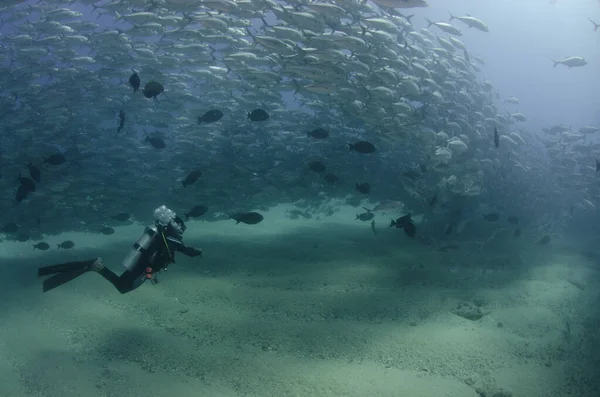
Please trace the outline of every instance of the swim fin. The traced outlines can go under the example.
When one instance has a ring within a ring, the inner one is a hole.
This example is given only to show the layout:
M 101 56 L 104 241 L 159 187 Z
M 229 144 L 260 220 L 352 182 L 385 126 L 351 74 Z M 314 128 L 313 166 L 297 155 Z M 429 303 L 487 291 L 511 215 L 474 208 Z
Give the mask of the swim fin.
M 90 270 L 92 265 L 97 260 L 92 258 L 92 260 L 73 262 L 43 267 L 38 269 L 38 276 L 43 276 L 53 274 L 54 275 L 43 281 L 43 292 L 46 292 L 59 286 L 73 279 Z
M 69 281 L 70 281 L 84 273 L 86 273 L 90 269 L 87 267 L 79 269 L 67 272 L 67 271 L 56 274 L 49 278 L 43 281 L 43 292 L 46 292 L 59 286 Z
M 67 272 L 71 271 L 78 270 L 84 267 L 90 267 L 94 263 L 96 259 L 90 260 L 65 263 L 38 268 L 38 277 L 52 274 L 56 273 Z

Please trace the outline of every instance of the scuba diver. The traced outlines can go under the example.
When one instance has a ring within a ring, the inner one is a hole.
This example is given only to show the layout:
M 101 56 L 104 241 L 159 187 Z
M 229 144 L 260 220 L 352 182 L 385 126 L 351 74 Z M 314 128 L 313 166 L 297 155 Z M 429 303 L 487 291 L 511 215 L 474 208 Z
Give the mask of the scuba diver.
M 186 227 L 182 219 L 164 205 L 154 210 L 155 226 L 151 228 L 146 227 L 144 233 L 133 246 L 129 254 L 124 258 L 122 265 L 126 270 L 119 276 L 105 266 L 101 258 L 84 261 L 72 262 L 38 268 L 38 276 L 53 275 L 43 282 L 43 292 L 46 292 L 63 284 L 89 271 L 97 272 L 110 282 L 123 294 L 134 290 L 149 278 L 153 285 L 157 283 L 157 275 L 162 269 L 166 270 L 169 264 L 175 262 L 174 253 L 178 251 L 190 257 L 202 256 L 202 249 L 186 246 L 181 240 Z

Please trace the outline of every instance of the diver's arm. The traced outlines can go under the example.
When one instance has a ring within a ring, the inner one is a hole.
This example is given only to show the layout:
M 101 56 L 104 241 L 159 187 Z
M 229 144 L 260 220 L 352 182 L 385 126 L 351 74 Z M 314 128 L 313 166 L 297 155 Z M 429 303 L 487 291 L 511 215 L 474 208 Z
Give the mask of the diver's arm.
M 202 256 L 204 252 L 200 249 L 188 246 L 187 246 L 181 241 L 171 237 L 166 237 L 169 247 L 174 250 L 182 253 L 187 256 L 191 257 Z

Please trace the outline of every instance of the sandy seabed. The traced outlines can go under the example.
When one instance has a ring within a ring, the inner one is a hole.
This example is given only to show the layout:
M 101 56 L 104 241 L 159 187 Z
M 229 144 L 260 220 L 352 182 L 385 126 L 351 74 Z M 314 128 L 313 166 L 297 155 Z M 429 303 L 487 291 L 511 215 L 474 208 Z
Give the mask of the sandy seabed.
M 486 245 L 459 243 L 459 250 L 438 251 L 439 246 L 423 244 L 405 237 L 401 230 L 387 228 L 390 216 L 377 215 L 378 235 L 372 233 L 369 222 L 354 221 L 355 209 L 347 208 L 325 219 L 286 219 L 283 206 L 264 214 L 266 220 L 258 225 L 235 225 L 234 221 L 189 222 L 185 242 L 205 249 L 201 260 L 178 256 L 176 264 L 160 275 L 158 285 L 146 284 L 124 296 L 98 275 L 90 273 L 43 295 L 36 270 L 39 266 L 101 256 L 114 271 L 144 228 L 139 224 L 117 228 L 114 235 L 70 233 L 46 238 L 53 248 L 44 252 L 31 249 L 31 243 L 5 242 L 0 244 L 1 287 L 0 364 L 0 396 L 93 397 L 280 396 L 514 397 L 600 396 L 600 331 L 599 278 L 600 253 L 571 250 L 565 241 L 540 248 L 529 241 L 500 236 Z M 77 244 L 73 250 L 55 250 L 56 244 L 69 238 Z

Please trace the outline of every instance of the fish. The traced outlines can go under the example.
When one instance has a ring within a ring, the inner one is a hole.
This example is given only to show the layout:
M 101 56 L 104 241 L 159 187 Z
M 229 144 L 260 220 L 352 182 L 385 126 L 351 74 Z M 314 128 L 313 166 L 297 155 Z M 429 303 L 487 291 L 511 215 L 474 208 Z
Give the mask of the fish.
M 193 184 L 202 176 L 202 172 L 198 170 L 192 170 L 186 177 L 182 182 L 182 186 L 185 188 L 189 185 Z
M 15 195 L 15 200 L 17 204 L 21 203 L 22 201 L 26 199 L 29 194 L 31 192 L 27 186 L 21 185 L 17 188 L 17 191 Z
M 308 164 L 310 170 L 317 173 L 321 173 L 326 171 L 326 167 L 322 162 L 318 161 L 313 161 Z
M 443 22 L 433 22 L 429 19 L 425 18 L 428 24 L 427 28 L 428 28 L 432 25 L 433 25 L 445 32 L 451 34 L 458 36 L 462 36 L 462 32 L 457 28 L 450 24 Z
M 59 154 L 54 154 L 45 159 L 44 160 L 44 164 L 48 164 L 58 166 L 56 165 L 61 165 L 66 162 L 66 158 L 63 154 L 57 153 Z
M 600 131 L 600 127 L 590 126 L 585 126 L 580 128 L 579 127 L 579 132 L 583 134 L 589 134 L 594 133 Z
M 379 211 L 398 210 L 402 210 L 404 207 L 404 203 L 400 201 L 388 200 L 383 200 L 372 209 L 369 209 L 365 207 L 362 207 L 367 211 L 374 212 Z
M 521 235 L 521 231 L 520 227 L 516 227 L 513 233 L 513 236 L 516 237 L 520 237 Z
M 457 17 L 451 14 L 450 12 L 450 17 L 449 21 L 451 21 L 455 19 L 459 20 L 464 23 L 470 28 L 475 28 L 481 31 L 485 32 L 489 32 L 489 28 L 488 27 L 485 23 L 478 19 L 474 17 L 470 16 L 463 16 Z
M 339 177 L 336 175 L 332 173 L 327 173 L 329 174 L 325 174 L 324 177 L 325 181 L 326 181 L 331 184 L 335 184 L 339 181 Z
M 597 158 L 596 160 L 596 172 L 599 172 L 600 170 L 600 162 Z
M 428 7 L 427 1 L 423 0 L 371 0 L 376 4 L 392 8 L 407 8 L 424 7 Z
M 515 216 L 509 216 L 507 219 L 507 221 L 511 224 L 515 224 L 515 225 L 519 223 L 519 218 Z
M 13 222 L 5 224 L 2 228 L 1 231 L 7 234 L 13 234 L 15 233 L 19 230 L 19 226 L 15 223 Z
M 436 192 L 428 202 L 429 207 L 434 207 L 436 204 L 438 200 L 438 196 Z
M 32 178 L 35 182 L 40 183 L 41 181 L 41 174 L 40 169 L 35 166 L 31 163 L 29 163 L 28 167 L 29 173 Z
M 19 181 L 21 185 L 22 186 L 26 188 L 29 192 L 35 192 L 36 189 L 34 181 L 32 179 L 25 177 L 19 176 Z
M 317 128 L 313 130 L 308 132 L 308 137 L 311 137 L 317 139 L 324 139 L 329 137 L 329 132 L 326 130 L 322 128 Z
M 121 133 L 120 132 L 124 126 L 125 122 L 126 113 L 122 110 L 120 110 L 119 113 L 119 124 L 117 129 L 117 133 Z
M 537 240 L 535 244 L 540 245 L 544 245 L 548 244 L 551 240 L 551 237 L 548 235 L 544 235 L 543 237 L 538 240 Z
M 373 234 L 377 235 L 377 231 L 375 227 L 376 225 L 376 224 L 375 220 L 372 220 L 371 223 L 371 229 L 373 233 Z
M 121 222 L 129 220 L 131 218 L 131 214 L 124 212 L 122 212 L 112 216 L 112 220 L 113 219 L 117 221 L 121 221 Z
M 395 220 L 391 220 L 390 227 L 400 228 L 404 229 L 406 235 L 412 238 L 416 235 L 416 226 L 413 222 L 411 218 L 411 214 L 409 213 Z
M 66 240 L 57 245 L 58 248 L 66 249 L 70 249 L 74 247 L 75 246 L 74 242 L 70 240 Z
M 150 99 L 154 98 L 155 99 L 159 95 L 164 92 L 164 88 L 162 84 L 161 84 L 157 82 L 151 81 L 147 83 L 146 84 L 142 92 L 143 92 L 144 97 Z
M 366 194 L 367 194 L 370 192 L 371 188 L 369 184 L 367 183 L 356 183 L 355 189 L 361 193 Z
M 190 211 L 185 214 L 186 221 L 190 219 L 191 218 L 196 218 L 202 216 L 208 211 L 208 207 L 204 205 L 195 205 Z
M 265 121 L 269 119 L 269 114 L 265 111 L 261 109 L 256 109 L 251 112 L 247 112 L 247 118 L 254 122 L 258 122 Z
M 217 109 L 212 109 L 203 114 L 202 116 L 198 117 L 198 124 L 205 123 L 213 123 L 218 121 L 224 116 L 223 112 Z
M 157 149 L 162 149 L 166 148 L 166 144 L 164 140 L 162 138 L 156 137 L 146 137 L 145 141 L 149 142 L 151 146 Z
M 493 213 L 489 213 L 483 216 L 484 219 L 490 222 L 494 222 L 499 220 L 499 216 L 498 213 L 497 213 L 491 212 Z
M 495 127 L 494 125 L 494 145 L 497 149 L 499 146 L 499 136 L 496 125 Z
M 130 77 L 128 81 L 131 86 L 133 89 L 133 94 L 134 94 L 138 91 L 141 84 L 141 81 L 138 74 L 134 70 L 134 72 Z
M 264 218 L 263 215 L 257 212 L 247 212 L 245 213 L 237 213 L 230 216 L 230 218 L 236 220 L 236 224 L 243 223 L 251 225 L 257 224 L 263 221 Z
M 348 143 L 349 148 L 349 152 L 354 151 L 356 151 L 363 154 L 367 154 L 375 152 L 376 150 L 375 146 L 371 143 L 367 141 L 360 141 L 353 144 L 352 143 Z
M 594 32 L 596 32 L 600 26 L 600 24 L 599 24 L 595 22 L 590 18 L 588 18 L 591 23 L 593 24 L 594 28 Z
M 367 212 L 360 214 L 356 214 L 356 216 L 355 220 L 368 221 L 373 219 L 375 215 L 371 212 Z
M 37 249 L 44 251 L 49 249 L 50 247 L 50 245 L 44 242 L 40 242 L 33 245 L 33 248 L 34 250 Z
M 520 102 L 520 100 L 518 98 L 514 97 L 509 97 L 503 101 L 504 103 L 513 104 L 519 104 Z
M 554 63 L 554 67 L 555 67 L 560 64 L 567 66 L 568 66 L 569 69 L 573 67 L 581 67 L 587 65 L 587 61 L 582 57 L 576 56 L 572 56 L 574 57 L 569 57 L 565 58 L 562 60 L 558 61 L 552 60 Z
M 107 226 L 103 227 L 99 230 L 99 233 L 106 235 L 111 235 L 115 233 L 115 232 L 114 228 Z

